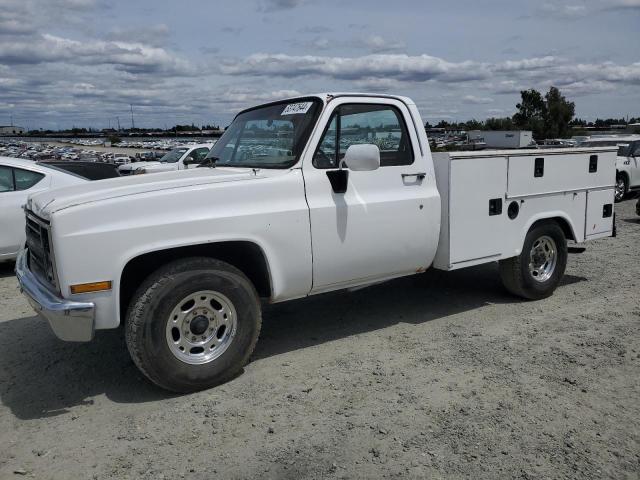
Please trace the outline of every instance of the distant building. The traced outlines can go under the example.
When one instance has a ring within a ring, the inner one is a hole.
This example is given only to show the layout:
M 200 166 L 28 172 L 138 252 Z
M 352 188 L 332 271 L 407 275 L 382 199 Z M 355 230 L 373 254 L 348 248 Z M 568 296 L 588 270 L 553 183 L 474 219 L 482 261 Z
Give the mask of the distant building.
M 15 126 L 1 126 L 0 124 L 0 135 L 21 135 L 25 133 L 25 129 L 21 127 Z
M 517 148 L 524 148 L 533 144 L 534 143 L 531 131 L 518 130 L 508 131 L 473 130 L 468 132 L 469 141 L 477 141 L 481 139 L 485 142 L 487 148 L 504 148 L 508 149 Z

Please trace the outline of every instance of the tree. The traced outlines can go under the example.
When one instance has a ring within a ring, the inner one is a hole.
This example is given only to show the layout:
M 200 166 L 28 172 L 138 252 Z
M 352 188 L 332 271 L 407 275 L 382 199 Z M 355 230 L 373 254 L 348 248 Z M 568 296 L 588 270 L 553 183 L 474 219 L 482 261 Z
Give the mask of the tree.
M 471 119 L 473 120 L 468 120 L 464 125 L 464 127 L 468 130 L 481 130 L 483 127 L 483 123 L 475 119 Z
M 575 103 L 567 101 L 557 88 L 552 86 L 549 91 L 545 96 L 546 111 L 545 120 L 545 134 L 546 138 L 564 138 L 569 137 L 570 129 L 569 125 L 575 113 Z
M 511 118 L 507 117 L 503 118 L 496 118 L 492 117 L 487 119 L 484 123 L 484 130 L 514 130 L 515 128 L 514 124 Z
M 540 92 L 534 89 L 521 91 L 521 102 L 516 105 L 517 111 L 513 116 L 513 122 L 518 128 L 532 130 L 534 137 L 540 139 L 545 138 L 545 129 L 546 106 L 545 101 Z
M 569 125 L 575 113 L 575 104 L 566 100 L 557 88 L 552 86 L 544 97 L 535 89 L 521 91 L 521 102 L 516 105 L 518 110 L 513 117 L 513 123 L 519 128 L 532 130 L 534 138 L 538 139 L 568 137 L 570 133 Z

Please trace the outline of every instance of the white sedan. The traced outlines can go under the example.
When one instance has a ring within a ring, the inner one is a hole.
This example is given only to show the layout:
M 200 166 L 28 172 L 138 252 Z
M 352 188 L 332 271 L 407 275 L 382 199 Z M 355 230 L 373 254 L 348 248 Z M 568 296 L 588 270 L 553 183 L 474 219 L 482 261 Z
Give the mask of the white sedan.
M 25 242 L 25 216 L 22 208 L 30 194 L 44 190 L 87 182 L 85 178 L 60 170 L 55 167 L 38 164 L 32 161 L 5 157 L 0 157 L 0 262 L 8 260 L 14 260 Z

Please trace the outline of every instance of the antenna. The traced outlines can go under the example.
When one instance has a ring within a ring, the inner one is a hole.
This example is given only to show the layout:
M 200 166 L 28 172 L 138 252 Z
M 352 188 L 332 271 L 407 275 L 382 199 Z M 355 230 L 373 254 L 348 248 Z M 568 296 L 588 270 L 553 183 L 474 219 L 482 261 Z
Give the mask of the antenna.
M 135 127 L 133 113 L 133 108 L 132 104 L 130 104 L 131 114 L 131 125 L 132 131 Z
M 122 130 L 121 129 L 120 125 L 119 116 L 117 116 L 116 119 L 117 119 L 118 131 Z

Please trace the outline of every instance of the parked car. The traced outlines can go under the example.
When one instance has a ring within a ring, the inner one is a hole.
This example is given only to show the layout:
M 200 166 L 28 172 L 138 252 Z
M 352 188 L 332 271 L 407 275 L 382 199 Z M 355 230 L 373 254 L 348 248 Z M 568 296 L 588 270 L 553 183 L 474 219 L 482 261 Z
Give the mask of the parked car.
M 81 176 L 89 180 L 100 180 L 108 178 L 114 178 L 120 176 L 117 165 L 109 163 L 95 162 L 71 161 L 49 160 L 47 161 L 39 162 L 38 164 L 46 166 L 52 166 Z
M 129 156 L 125 155 L 115 155 L 113 159 L 113 163 L 118 166 L 127 165 L 131 163 L 131 159 Z
M 622 201 L 629 192 L 640 189 L 640 140 L 635 140 L 619 147 L 616 165 L 616 191 L 615 198 L 617 202 Z
M 197 166 L 201 164 L 209 152 L 213 144 L 209 143 L 200 144 L 184 146 L 175 148 L 166 154 L 157 161 L 145 161 L 137 162 L 119 167 L 119 171 L 121 175 L 125 175 L 151 173 L 155 173 L 167 171 L 188 169 L 190 167 Z
M 270 304 L 336 290 L 361 287 L 435 268 L 448 271 L 497 261 L 505 289 L 518 297 L 534 300 L 550 296 L 562 281 L 568 258 L 567 241 L 579 243 L 613 235 L 615 148 L 488 151 L 432 154 L 417 106 L 407 97 L 337 93 L 290 99 L 259 106 L 239 113 L 206 157 L 211 162 L 200 168 L 115 179 L 32 195 L 24 213 L 33 226 L 15 269 L 24 294 L 63 341 L 90 341 L 96 329 L 112 329 L 125 322 L 126 344 L 135 363 L 150 380 L 168 390 L 184 392 L 206 388 L 234 377 L 252 355 L 261 327 L 261 297 Z
M 25 245 L 25 217 L 23 209 L 30 194 L 54 188 L 85 183 L 87 179 L 46 164 L 38 164 L 32 161 L 5 157 L 0 157 L 0 261 L 15 260 L 19 250 Z

